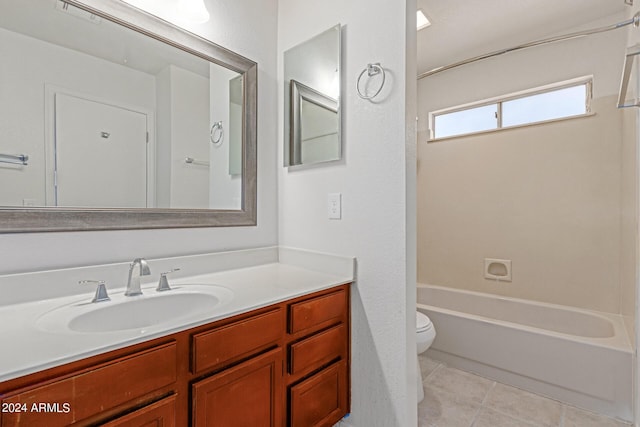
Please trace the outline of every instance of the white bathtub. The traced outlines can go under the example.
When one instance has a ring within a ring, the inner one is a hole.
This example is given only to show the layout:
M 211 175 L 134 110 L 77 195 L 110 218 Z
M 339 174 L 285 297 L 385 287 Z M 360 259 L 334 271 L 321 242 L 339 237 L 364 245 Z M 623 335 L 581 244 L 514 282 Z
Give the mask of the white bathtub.
M 581 407 L 629 421 L 633 420 L 632 401 L 632 372 L 633 354 L 621 316 L 567 307 L 429 285 L 418 284 L 417 293 L 418 309 L 428 315 L 436 328 L 437 336 L 427 355 L 450 365 Z

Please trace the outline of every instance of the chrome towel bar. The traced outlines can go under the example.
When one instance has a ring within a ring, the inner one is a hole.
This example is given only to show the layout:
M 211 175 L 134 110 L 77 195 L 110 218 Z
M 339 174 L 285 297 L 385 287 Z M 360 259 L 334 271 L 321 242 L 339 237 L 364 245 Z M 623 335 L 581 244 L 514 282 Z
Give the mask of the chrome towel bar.
M 210 162 L 208 161 L 200 160 L 190 157 L 186 157 L 185 159 L 185 163 L 190 164 L 197 165 L 210 166 Z
M 29 156 L 24 154 L 15 155 L 5 154 L 0 154 L 0 163 L 18 164 L 23 165 L 28 165 Z

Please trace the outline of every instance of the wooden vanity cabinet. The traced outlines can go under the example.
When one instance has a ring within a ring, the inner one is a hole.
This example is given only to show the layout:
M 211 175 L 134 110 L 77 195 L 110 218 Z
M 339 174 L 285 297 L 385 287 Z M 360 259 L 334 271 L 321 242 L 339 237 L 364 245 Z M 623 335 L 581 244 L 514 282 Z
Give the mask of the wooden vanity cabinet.
M 333 426 L 349 411 L 349 286 L 342 285 L 177 333 L 0 383 L 0 427 L 108 426 L 113 427 L 236 427 L 312 427 Z

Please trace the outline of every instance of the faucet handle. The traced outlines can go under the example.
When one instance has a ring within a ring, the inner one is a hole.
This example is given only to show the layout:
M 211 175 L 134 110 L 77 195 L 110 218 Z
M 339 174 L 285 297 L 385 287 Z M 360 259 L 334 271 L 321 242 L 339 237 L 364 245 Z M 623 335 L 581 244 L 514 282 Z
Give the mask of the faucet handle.
M 107 292 L 105 282 L 104 280 L 81 280 L 78 284 L 97 284 L 97 287 L 95 295 L 92 301 L 94 303 L 105 301 L 109 301 L 110 299 Z
M 180 268 L 175 268 L 171 270 L 166 272 L 161 273 L 159 282 L 156 291 L 160 292 L 165 291 L 171 290 L 171 288 L 169 285 L 166 275 L 180 270 Z

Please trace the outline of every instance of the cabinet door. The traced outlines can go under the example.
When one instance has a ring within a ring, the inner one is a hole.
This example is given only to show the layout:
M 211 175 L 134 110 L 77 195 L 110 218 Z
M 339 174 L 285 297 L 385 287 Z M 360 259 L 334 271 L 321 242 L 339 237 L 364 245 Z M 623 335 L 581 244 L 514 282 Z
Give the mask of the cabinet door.
M 290 388 L 290 427 L 330 427 L 339 421 L 347 412 L 348 401 L 347 392 L 347 370 L 345 361 L 341 361 L 326 368 L 320 372 Z
M 103 427 L 175 427 L 176 397 L 170 396 L 155 403 L 151 404 L 131 413 L 107 423 L 103 424 Z
M 193 384 L 192 389 L 193 399 L 192 403 L 193 419 L 193 426 L 198 427 L 279 427 L 283 425 L 281 389 L 282 369 L 282 350 L 278 348 L 273 350 Z

